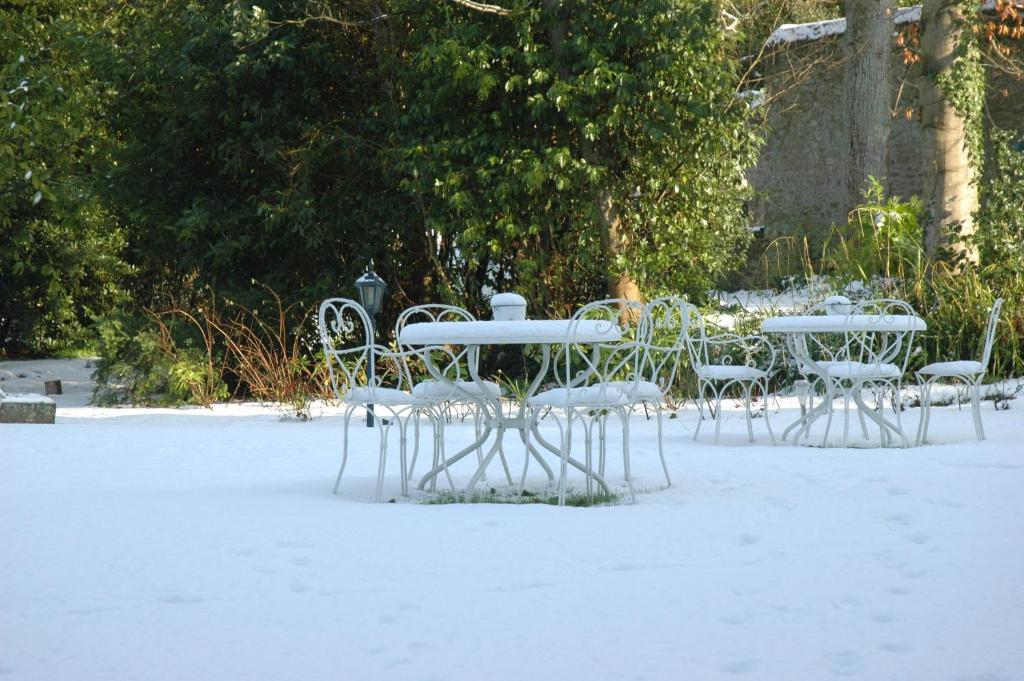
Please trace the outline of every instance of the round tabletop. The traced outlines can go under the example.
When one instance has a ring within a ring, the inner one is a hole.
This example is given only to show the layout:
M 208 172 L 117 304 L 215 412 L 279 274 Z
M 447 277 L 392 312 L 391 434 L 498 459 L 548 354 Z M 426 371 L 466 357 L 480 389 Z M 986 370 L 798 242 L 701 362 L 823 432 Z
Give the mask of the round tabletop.
M 483 320 L 479 321 L 427 322 L 408 324 L 400 333 L 399 341 L 404 345 L 437 345 L 446 344 L 469 345 L 507 345 L 554 344 L 566 342 L 581 343 L 612 342 L 621 340 L 622 332 L 618 325 L 605 320 L 529 320 L 507 321 Z

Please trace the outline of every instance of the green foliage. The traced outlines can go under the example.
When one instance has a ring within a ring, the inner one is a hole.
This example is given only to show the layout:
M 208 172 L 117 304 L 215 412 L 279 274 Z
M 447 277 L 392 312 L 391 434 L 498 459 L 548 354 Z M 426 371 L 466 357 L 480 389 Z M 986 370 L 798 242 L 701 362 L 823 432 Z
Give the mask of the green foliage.
M 981 259 L 985 265 L 999 281 L 1010 279 L 1024 271 L 1024 149 L 1014 145 L 1014 135 L 1007 131 L 993 130 L 991 134 L 992 140 L 988 177 L 979 184 L 979 210 L 974 214 L 975 228 L 975 237 Z
M 363 36 L 316 24 L 285 23 L 305 18 L 310 3 L 300 0 L 273 0 L 254 8 L 250 3 L 161 0 L 120 5 L 106 30 L 104 65 L 118 92 L 110 107 L 110 126 L 125 142 L 117 152 L 103 196 L 119 211 L 128 226 L 132 260 L 140 269 L 140 296 L 144 301 L 164 282 L 194 281 L 251 306 L 260 304 L 264 296 L 250 283 L 254 277 L 285 293 L 289 303 L 354 292 L 350 285 L 372 257 L 393 287 L 421 300 L 429 262 L 422 254 L 413 204 L 402 196 L 382 160 L 385 118 L 375 111 L 384 96 L 373 45 Z
M 0 8 L 0 354 L 41 354 L 89 343 L 91 317 L 108 312 L 121 298 L 128 270 L 120 258 L 125 244 L 122 229 L 107 207 L 91 192 L 92 172 L 107 161 L 109 136 L 99 113 L 108 97 L 104 85 L 92 76 L 80 33 L 95 19 L 88 6 L 74 8 L 55 1 L 9 3 Z
M 916 196 L 905 202 L 898 197 L 885 197 L 883 186 L 874 178 L 870 178 L 864 197 L 865 201 L 853 210 L 846 226 L 832 226 L 823 248 L 819 268 L 840 279 L 843 286 L 853 281 L 870 281 L 876 278 L 903 278 L 922 269 L 922 233 L 921 218 L 924 206 Z
M 102 406 L 113 406 L 122 404 L 145 405 L 162 405 L 183 403 L 191 397 L 186 385 L 172 379 L 175 362 L 164 353 L 160 332 L 147 317 L 117 313 L 107 317 L 97 325 L 98 337 L 97 350 L 100 356 L 93 377 L 97 383 L 92 402 Z
M 192 347 L 181 351 L 170 367 L 171 384 L 175 393 L 188 393 L 191 402 L 209 408 L 213 402 L 228 398 L 228 389 L 221 376 L 208 361 L 209 357 L 199 348 Z
M 551 9 L 536 3 L 514 2 L 511 18 L 482 14 L 448 3 L 398 2 L 394 10 L 408 17 L 407 50 L 392 54 L 396 85 L 404 97 L 395 130 L 397 165 L 404 189 L 422 205 L 426 230 L 441 244 L 436 258 L 446 274 L 449 295 L 480 310 L 482 288 L 516 287 L 538 308 L 561 311 L 603 293 L 607 270 L 629 272 L 649 292 L 700 288 L 735 264 L 735 254 L 748 237 L 742 213 L 743 171 L 752 161 L 757 139 L 746 121 L 746 109 L 731 98 L 738 81 L 712 2 L 561 2 Z M 602 212 L 611 212 L 626 240 L 626 253 L 609 262 Z

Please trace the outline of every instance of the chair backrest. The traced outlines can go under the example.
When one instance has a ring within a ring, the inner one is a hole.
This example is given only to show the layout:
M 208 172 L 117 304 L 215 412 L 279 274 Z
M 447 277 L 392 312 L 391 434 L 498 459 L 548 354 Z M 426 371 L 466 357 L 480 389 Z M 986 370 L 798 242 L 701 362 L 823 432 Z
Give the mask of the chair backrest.
M 709 364 L 709 354 L 706 324 L 702 314 L 696 306 L 687 302 L 683 302 L 685 317 L 683 333 L 692 370 L 697 371 Z
M 913 349 L 913 342 L 916 330 L 911 324 L 904 328 L 894 328 L 876 332 L 867 332 L 851 334 L 850 358 L 873 364 L 893 363 L 900 367 L 901 372 L 905 372 Z M 910 304 L 905 301 L 893 299 L 875 299 L 857 302 L 851 311 L 851 315 L 865 315 L 882 321 L 900 316 L 917 317 L 916 313 Z
M 643 372 L 644 379 L 657 384 L 663 393 L 669 392 L 677 380 L 682 353 L 687 351 L 687 327 L 690 312 L 687 308 L 687 302 L 680 297 L 666 296 L 649 301 L 646 306 L 651 326 L 651 338 L 648 347 L 646 367 Z
M 412 346 L 403 345 L 400 339 L 402 330 L 409 324 L 424 322 L 445 322 L 476 321 L 475 317 L 468 311 L 461 307 L 443 304 L 425 304 L 408 308 L 401 313 L 396 321 L 395 336 L 399 351 L 408 351 L 417 349 Z M 469 347 L 464 347 L 452 355 L 446 355 L 443 363 L 435 362 L 435 367 L 440 370 L 445 377 L 453 381 L 460 380 L 466 376 L 461 370 L 461 366 L 467 362 Z M 472 372 L 477 371 L 475 365 Z M 425 350 L 418 348 L 421 352 Z
M 647 364 L 647 349 L 650 341 L 651 327 L 649 314 L 645 306 L 638 301 L 622 299 L 607 299 L 590 303 L 577 310 L 572 317 L 565 341 L 557 352 L 554 365 L 556 382 L 563 387 L 576 387 L 605 385 L 611 381 L 621 381 L 634 384 L 632 388 L 626 387 L 626 392 L 634 390 L 643 376 L 643 372 Z M 621 332 L 621 341 L 578 342 L 578 329 L 582 321 L 593 321 L 618 327 Z
M 833 362 L 848 361 L 855 358 L 851 357 L 851 351 L 855 346 L 849 333 L 809 333 L 800 335 L 798 342 L 802 344 L 804 353 L 809 357 L 817 361 Z M 823 301 L 813 305 L 803 312 L 803 316 L 831 315 L 828 304 Z
M 999 318 L 1004 301 L 1001 297 L 995 300 L 991 308 L 984 340 L 983 352 L 981 361 L 983 366 L 983 370 L 987 370 L 991 357 L 991 353 Z
M 342 298 L 330 298 L 321 303 L 318 314 L 318 328 L 334 394 L 341 399 L 350 389 L 359 385 L 361 375 L 375 378 L 375 361 L 373 349 L 372 324 L 364 308 L 354 300 Z

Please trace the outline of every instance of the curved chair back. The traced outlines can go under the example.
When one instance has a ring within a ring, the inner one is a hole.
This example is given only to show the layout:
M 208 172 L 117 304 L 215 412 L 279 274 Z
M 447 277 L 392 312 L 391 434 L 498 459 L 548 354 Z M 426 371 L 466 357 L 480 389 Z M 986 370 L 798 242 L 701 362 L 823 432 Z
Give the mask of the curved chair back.
M 995 300 L 991 309 L 985 335 L 982 359 L 983 370 L 987 370 L 988 365 L 991 358 L 991 353 L 999 318 L 1004 301 L 1001 297 Z
M 371 322 L 364 308 L 354 300 L 342 298 L 332 298 L 322 301 L 318 313 L 318 328 L 334 394 L 340 399 L 352 388 L 359 385 L 359 376 L 365 374 L 371 384 L 376 378 Z
M 644 379 L 657 384 L 663 393 L 669 392 L 679 375 L 679 369 L 682 352 L 686 352 L 688 316 L 687 302 L 680 297 L 666 296 L 649 301 L 646 306 L 651 328 L 651 338 L 648 346 L 647 361 Z
M 877 332 L 853 334 L 851 345 L 851 356 L 855 345 L 859 349 L 860 361 L 876 364 L 893 363 L 900 367 L 901 372 L 905 373 L 913 347 L 913 342 L 916 330 L 913 326 L 909 325 L 905 328 L 896 327 Z M 900 316 L 917 317 L 916 313 L 910 304 L 905 301 L 893 299 L 877 299 L 862 301 L 855 304 L 851 314 L 856 315 L 866 315 L 880 322 Z
M 805 355 L 818 361 L 831 362 L 843 362 L 852 360 L 857 358 L 851 356 L 853 348 L 859 347 L 853 340 L 850 333 L 808 333 L 801 334 L 798 340 L 803 346 L 803 351 Z M 802 314 L 807 316 L 830 315 L 828 303 L 820 302 L 805 310 Z
M 622 299 L 608 299 L 589 303 L 578 310 L 572 317 L 565 341 L 555 357 L 555 379 L 561 387 L 578 387 L 609 384 L 610 380 L 633 384 L 634 391 L 640 380 L 647 363 L 647 348 L 650 341 L 651 327 L 649 314 L 645 306 L 638 301 Z M 605 324 L 610 328 L 617 326 L 621 332 L 621 341 L 581 342 L 577 340 L 580 321 L 597 321 L 600 329 Z M 625 392 L 631 389 L 625 385 Z
M 423 353 L 423 348 L 403 345 L 400 340 L 402 331 L 408 324 L 424 322 L 444 322 L 477 321 L 469 311 L 457 306 L 442 304 L 425 304 L 408 308 L 401 313 L 396 321 L 395 336 L 399 351 L 404 352 L 416 350 Z M 445 377 L 456 381 L 462 379 L 461 365 L 467 362 L 469 347 L 463 347 L 459 352 L 446 355 L 444 364 L 435 364 Z M 477 366 L 471 368 L 476 373 Z
M 702 314 L 696 306 L 687 302 L 682 302 L 685 313 L 685 318 L 683 332 L 686 346 L 692 369 L 698 371 L 709 364 L 709 353 L 706 324 Z

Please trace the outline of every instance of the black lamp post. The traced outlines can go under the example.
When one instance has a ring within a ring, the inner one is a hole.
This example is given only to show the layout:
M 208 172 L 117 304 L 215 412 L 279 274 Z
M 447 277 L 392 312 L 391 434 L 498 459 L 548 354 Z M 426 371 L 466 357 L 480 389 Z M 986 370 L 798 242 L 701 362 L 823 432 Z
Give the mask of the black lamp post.
M 371 344 L 375 342 L 374 320 L 381 307 L 387 286 L 386 282 L 377 275 L 372 269 L 372 260 L 370 269 L 357 279 L 355 283 L 361 304 L 366 311 L 370 319 L 370 336 Z M 374 426 L 373 404 L 369 404 L 366 422 L 367 427 Z M 374 363 L 371 358 L 369 380 L 372 387 L 375 378 L 374 373 Z M 371 354 L 374 349 L 370 348 Z

